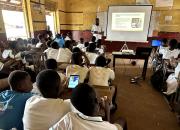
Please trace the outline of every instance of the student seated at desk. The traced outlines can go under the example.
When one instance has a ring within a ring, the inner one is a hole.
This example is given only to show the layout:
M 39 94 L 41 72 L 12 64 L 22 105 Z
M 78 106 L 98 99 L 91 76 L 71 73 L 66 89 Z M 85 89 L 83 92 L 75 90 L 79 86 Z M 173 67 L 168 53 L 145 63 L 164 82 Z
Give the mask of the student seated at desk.
M 80 41 L 79 41 L 77 46 L 76 47 L 80 48 L 82 50 L 84 47 L 84 39 L 82 38 L 80 38 Z
M 37 43 L 35 47 L 38 48 L 42 48 L 40 49 L 44 50 L 45 46 L 44 42 L 45 44 L 45 39 L 43 34 L 38 34 L 38 36 L 37 37 L 39 42 Z
M 88 47 L 87 46 L 87 50 L 86 54 L 90 62 L 90 64 L 95 64 L 95 61 L 98 56 L 98 53 L 97 55 L 95 50 L 96 48 L 96 44 L 94 43 L 90 43 Z
M 104 86 L 108 86 L 110 85 L 109 82 L 110 80 L 114 80 L 115 78 L 115 74 L 113 70 L 109 68 L 105 67 L 109 64 L 109 61 L 103 56 L 98 56 L 95 62 L 95 65 L 97 66 L 92 66 L 89 70 L 89 83 L 92 85 Z
M 70 63 L 71 55 L 72 57 L 72 51 L 71 53 L 72 46 L 71 41 L 66 41 L 64 47 L 65 48 L 59 48 L 59 50 L 58 55 L 56 60 L 57 62 L 61 62 Z
M 51 50 L 52 49 L 51 46 L 52 40 L 48 40 L 46 43 L 47 48 L 44 52 L 44 53 L 48 53 L 50 49 Z
M 85 59 L 85 63 L 88 64 L 89 64 L 89 61 L 85 54 L 86 53 L 80 52 L 75 52 L 72 54 L 72 58 L 71 61 L 72 65 L 67 66 L 66 71 L 66 77 L 68 77 L 69 79 L 70 75 L 79 75 L 80 79 L 79 83 L 80 81 L 80 83 L 84 83 L 85 79 L 87 79 L 87 75 L 89 70 L 86 65 L 85 67 L 83 61 L 82 57 L 86 58 Z
M 159 47 L 158 52 L 160 54 L 164 54 L 165 51 L 168 50 L 168 42 L 167 38 L 165 38 L 161 40 L 161 44 L 163 44 Z
M 54 41 L 51 43 L 51 47 L 48 51 L 47 53 L 46 51 L 47 57 L 47 59 L 55 59 L 56 60 L 58 55 L 59 49 L 58 43 Z
M 174 59 L 178 58 L 179 52 L 176 48 L 177 48 L 177 40 L 175 39 L 171 39 L 169 43 L 169 49 L 165 50 L 163 54 L 163 59 L 168 60 L 172 58 L 176 58 Z
M 175 93 L 177 89 L 179 84 L 178 85 L 178 81 L 180 77 L 179 78 L 180 74 L 180 64 L 179 62 L 175 69 L 175 72 L 169 75 L 167 80 L 166 81 L 167 85 L 167 89 L 166 92 L 163 92 L 164 94 L 169 95 L 174 93 L 174 91 Z
M 115 79 L 115 74 L 113 70 L 109 68 L 105 67 L 111 62 L 103 56 L 101 55 L 102 56 L 98 56 L 95 63 L 96 66 L 91 66 L 93 67 L 89 68 L 89 83 L 90 85 L 106 87 L 110 87 L 113 99 L 112 97 L 112 104 L 114 104 L 114 110 L 116 110 L 117 106 L 115 102 L 116 98 L 117 89 L 116 86 L 111 84 L 111 81 Z
M 36 83 L 38 88 L 42 95 L 42 97 L 40 96 L 34 96 L 30 98 L 27 100 L 24 112 L 23 122 L 24 124 L 24 130 L 46 130 L 48 129 L 54 124 L 58 121 L 66 114 L 70 111 L 70 102 L 59 98 L 63 90 L 63 87 L 60 87 L 60 83 L 61 81 L 60 77 L 56 71 L 52 70 L 44 70 L 39 73 L 36 79 Z
M 18 70 L 11 72 L 11 73 L 8 78 L 8 80 L 10 87 L 11 90 L 7 90 L 0 93 L 0 129 L 3 129 L 8 130 L 12 128 L 15 128 L 19 130 L 23 130 L 23 125 L 22 121 L 24 110 L 25 104 L 27 99 L 31 97 L 32 95 L 30 92 L 32 88 L 32 84 L 31 79 L 28 73 L 23 71 Z
M 97 100 L 97 96 L 95 90 L 87 84 L 79 84 L 74 90 L 71 97 L 71 102 L 74 107 L 79 111 L 79 113 L 71 112 L 70 112 L 67 114 L 58 122 L 52 127 L 51 126 L 50 130 L 56 130 L 54 129 L 63 130 L 123 130 L 123 126 L 124 128 L 124 130 L 126 130 L 126 124 L 124 120 L 123 123 L 116 124 L 112 124 L 106 121 L 104 121 L 103 122 L 102 117 L 98 116 L 100 108 L 100 104 L 102 105 L 98 99 Z M 104 105 L 107 107 L 109 104 Z

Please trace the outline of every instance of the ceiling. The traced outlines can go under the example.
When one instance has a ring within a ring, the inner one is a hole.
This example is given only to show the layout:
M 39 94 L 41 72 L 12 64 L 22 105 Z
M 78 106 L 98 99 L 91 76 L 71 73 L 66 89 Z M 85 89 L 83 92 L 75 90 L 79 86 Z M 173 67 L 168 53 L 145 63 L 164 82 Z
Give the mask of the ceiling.
M 0 7 L 1 9 L 10 10 L 22 10 L 22 0 L 0 0 Z

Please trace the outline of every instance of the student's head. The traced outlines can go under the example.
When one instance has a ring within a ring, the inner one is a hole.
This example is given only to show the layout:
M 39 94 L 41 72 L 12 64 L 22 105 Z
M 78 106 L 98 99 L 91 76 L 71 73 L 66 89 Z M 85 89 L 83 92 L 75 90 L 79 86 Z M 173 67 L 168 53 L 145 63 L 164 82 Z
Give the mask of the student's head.
M 84 45 L 86 47 L 90 46 L 89 45 L 89 42 L 85 42 Z
M 49 47 L 50 49 L 52 41 L 53 40 L 48 40 L 46 43 L 47 47 Z
M 37 37 L 40 42 L 42 42 L 42 41 L 44 38 L 42 34 L 38 34 Z
M 101 46 L 101 39 L 98 39 L 97 42 L 97 48 L 100 48 Z
M 70 40 L 66 40 L 68 41 L 65 41 L 64 47 L 70 49 L 72 48 L 72 42 Z
M 81 52 L 80 48 L 76 47 L 74 48 L 73 48 L 72 52 L 74 53 L 75 52 L 79 52 L 80 53 Z
M 93 42 L 95 42 L 96 41 L 96 37 L 94 35 L 91 40 Z
M 99 18 L 96 18 L 96 25 L 99 26 Z
M 43 97 L 48 98 L 58 98 L 59 95 L 62 91 L 62 89 L 60 85 L 61 80 L 59 75 L 56 71 L 52 70 L 44 70 L 42 71 L 38 74 L 36 78 L 36 82 L 37 86 Z
M 57 38 L 61 38 L 61 35 L 60 34 L 56 34 L 55 38 L 56 37 Z
M 84 43 L 84 39 L 82 38 L 80 38 L 80 43 L 83 44 Z
M 45 68 L 48 69 L 56 70 L 57 68 L 57 61 L 54 59 L 47 59 L 45 62 Z
M 177 45 L 177 49 L 180 50 L 180 41 Z
M 31 44 L 34 45 L 36 45 L 38 43 L 38 39 L 36 38 L 32 38 L 31 40 Z
M 72 54 L 71 61 L 72 64 L 81 65 L 83 63 L 82 54 L 81 52 L 75 52 Z
M 96 95 L 95 91 L 92 87 L 87 84 L 79 84 L 74 90 L 71 97 L 71 101 L 74 107 L 80 112 L 87 116 L 95 116 L 97 114 L 99 107 L 98 101 Z
M 54 41 L 51 43 L 51 47 L 54 49 L 59 49 L 58 43 L 55 41 Z
M 175 39 L 171 39 L 169 43 L 169 46 L 170 50 L 174 50 L 177 46 L 177 40 Z
M 162 46 L 168 46 L 168 39 L 166 38 L 164 38 L 160 41 L 162 41 Z
M 90 45 L 89 43 L 88 50 L 87 48 L 88 52 L 92 52 L 93 53 L 94 52 L 96 48 L 96 44 L 95 43 L 91 43 Z
M 19 92 L 30 92 L 32 89 L 32 85 L 31 78 L 27 72 L 19 70 L 14 70 L 16 71 L 11 72 L 8 78 L 8 82 L 11 89 L 12 90 Z
M 101 55 L 97 57 L 95 61 L 95 65 L 101 67 L 103 67 L 107 65 L 107 62 L 105 57 Z
M 17 48 L 17 43 L 18 45 L 17 41 L 9 41 L 9 48 L 13 50 L 16 50 Z

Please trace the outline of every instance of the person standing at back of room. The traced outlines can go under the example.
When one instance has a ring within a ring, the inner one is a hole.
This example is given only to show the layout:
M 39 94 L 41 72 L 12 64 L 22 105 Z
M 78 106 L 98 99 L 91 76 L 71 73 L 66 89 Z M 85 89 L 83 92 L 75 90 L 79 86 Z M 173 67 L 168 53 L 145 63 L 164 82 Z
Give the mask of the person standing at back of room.
M 96 37 L 96 41 L 100 39 L 102 39 L 102 35 L 103 31 L 102 33 L 102 28 L 99 24 L 99 18 L 96 18 L 96 21 L 94 25 L 92 25 L 92 27 L 91 31 L 94 37 L 95 36 Z

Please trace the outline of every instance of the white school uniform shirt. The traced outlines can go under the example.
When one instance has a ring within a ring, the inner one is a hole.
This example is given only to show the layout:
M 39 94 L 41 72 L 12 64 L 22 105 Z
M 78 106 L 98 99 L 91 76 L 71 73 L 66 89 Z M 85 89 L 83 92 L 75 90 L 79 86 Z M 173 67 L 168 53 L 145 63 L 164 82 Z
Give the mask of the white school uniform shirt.
M 26 101 L 26 103 L 24 111 L 23 122 L 24 126 L 24 130 L 46 130 L 48 129 L 61 119 L 62 117 L 70 111 L 70 101 L 68 100 L 57 99 L 45 98 L 37 95 L 30 98 Z
M 4 66 L 4 65 L 1 61 L 0 63 L 0 70 L 2 70 Z
M 44 44 L 40 42 L 39 42 L 36 44 L 36 48 L 42 48 L 40 47 Z
M 96 42 L 98 39 L 102 39 L 102 34 L 97 34 L 93 33 L 93 32 L 97 31 L 95 32 L 101 33 L 102 31 L 102 27 L 100 25 L 98 26 L 94 24 L 93 26 L 92 24 L 92 28 L 91 31 L 93 34 L 93 36 L 97 37 L 96 38 Z
M 96 66 L 92 67 L 89 69 L 89 82 L 91 85 L 104 86 L 109 86 L 109 83 L 108 82 L 110 79 L 113 80 L 115 79 L 115 74 L 113 70 L 109 68 L 101 67 L 94 67 Z
M 70 63 L 71 58 L 72 54 L 72 52 L 67 48 L 59 48 L 58 55 L 57 56 L 57 60 L 56 58 L 57 62 L 63 62 Z
M 175 69 L 175 73 L 172 74 L 168 76 L 168 79 L 166 80 L 167 86 L 167 91 L 163 93 L 169 95 L 175 92 L 176 92 L 176 91 L 178 87 L 178 81 L 177 80 L 180 73 L 180 63 L 178 63 L 177 67 Z
M 86 55 L 90 62 L 90 64 L 95 64 L 96 59 L 99 55 L 95 53 L 87 52 L 86 51 Z
M 58 55 L 59 49 L 48 48 L 50 49 L 46 52 L 47 55 L 47 59 L 55 59 L 56 60 Z
M 160 46 L 159 49 L 159 54 L 165 54 L 165 53 L 168 49 L 168 47 L 166 47 Z
M 77 44 L 79 45 L 75 46 L 82 50 L 85 46 L 83 45 L 85 44 L 79 43 Z
M 66 36 L 64 40 L 66 41 L 70 41 L 71 40 L 69 36 Z
M 10 53 L 13 51 L 9 49 L 5 49 L 2 54 L 2 58 L 6 59 L 7 58 L 8 58 L 10 54 Z
M 171 59 L 172 57 L 176 59 L 177 57 L 178 59 L 179 52 L 180 51 L 176 49 L 172 50 L 167 49 L 167 50 L 164 51 L 163 55 L 163 59 Z
M 79 75 L 80 79 L 79 81 L 80 83 L 84 83 L 85 78 L 86 79 L 89 69 L 85 66 L 81 67 L 83 66 L 75 65 L 69 65 L 68 67 L 67 65 L 66 72 L 66 77 L 68 77 L 69 79 L 70 75 Z
M 70 112 L 66 115 L 58 122 L 52 127 L 48 130 L 123 130 L 123 129 L 120 125 L 116 124 L 112 124 L 106 121 L 104 121 L 103 122 L 102 117 L 93 117 L 87 116 L 81 113 L 81 115 L 79 112 L 79 114 L 72 112 Z

